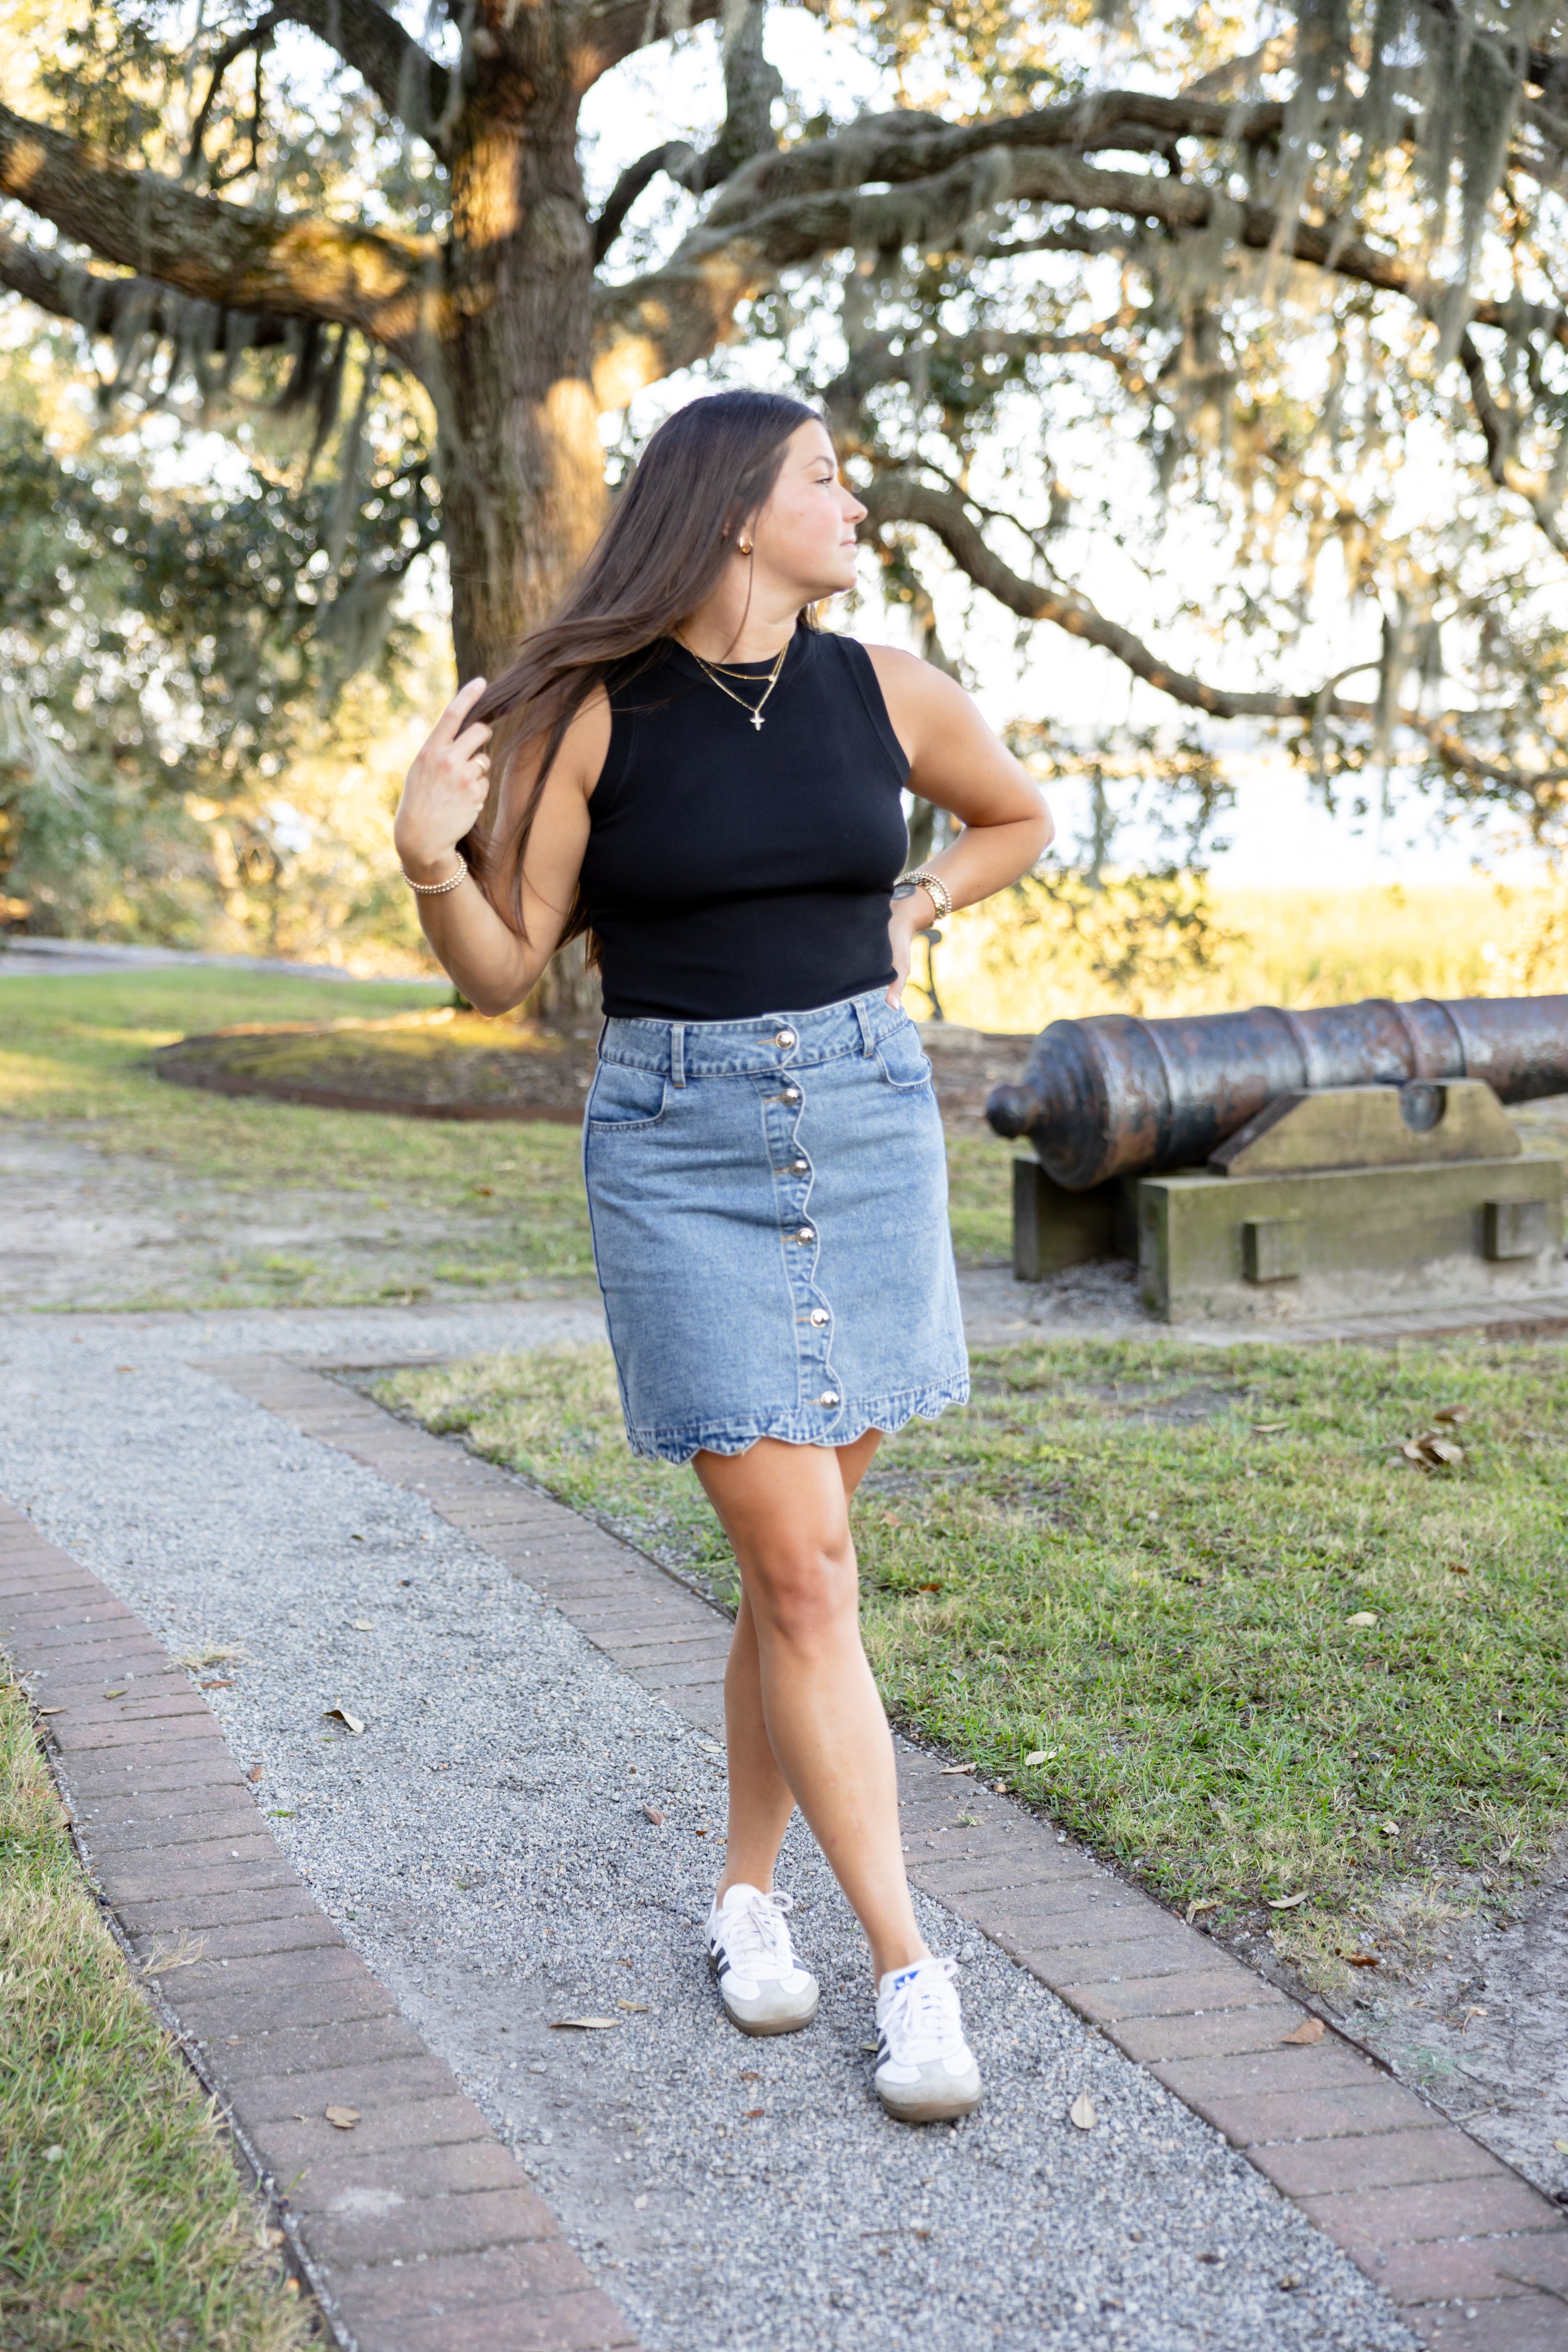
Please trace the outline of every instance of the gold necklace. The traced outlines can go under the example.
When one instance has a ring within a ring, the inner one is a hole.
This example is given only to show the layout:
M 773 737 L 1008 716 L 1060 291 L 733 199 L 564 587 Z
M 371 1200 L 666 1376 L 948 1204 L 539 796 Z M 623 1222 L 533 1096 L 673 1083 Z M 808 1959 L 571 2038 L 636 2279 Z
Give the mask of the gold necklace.
M 716 686 L 747 712 L 753 729 L 760 732 L 763 724 L 763 710 L 779 678 L 790 646 L 786 643 L 777 656 L 762 697 L 754 706 L 726 686 L 718 672 L 719 666 L 710 664 L 689 646 L 684 646 Z M 747 675 L 732 668 L 728 675 L 734 676 Z

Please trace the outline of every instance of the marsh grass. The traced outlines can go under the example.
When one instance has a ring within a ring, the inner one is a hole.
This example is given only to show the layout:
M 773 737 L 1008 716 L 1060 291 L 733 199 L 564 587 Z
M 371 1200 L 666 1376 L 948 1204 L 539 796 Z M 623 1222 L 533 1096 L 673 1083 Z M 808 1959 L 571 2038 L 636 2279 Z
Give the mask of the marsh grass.
M 1273 1918 L 1278 1946 L 1330 1970 L 1366 1924 L 1401 1917 L 1407 1932 L 1527 1878 L 1568 1813 L 1568 1662 L 1563 1595 L 1568 1556 L 1568 1397 L 1561 1354 L 1488 1345 L 1210 1349 L 1162 1341 L 1034 1345 L 977 1355 L 972 1404 L 887 1442 L 854 1507 L 868 1648 L 891 1714 L 910 1728 L 980 1766 L 1176 1905 L 1203 1904 L 1215 1925 Z M 526 1475 L 733 1602 L 733 1563 L 693 1477 L 626 1449 L 607 1350 L 583 1349 L 481 1360 L 395 1376 L 378 1390 L 387 1402 Z M 1465 1408 L 1462 1464 L 1433 1472 L 1408 1465 L 1396 1447 L 1452 1407 Z M 1308 1903 L 1279 1916 L 1263 1906 L 1305 1890 Z
M 243 2186 L 210 2104 L 151 2010 L 87 1891 L 19 1690 L 0 1679 L 0 2345 L 44 2352 L 292 2352 L 318 2338 L 264 2236 L 261 2210 Z

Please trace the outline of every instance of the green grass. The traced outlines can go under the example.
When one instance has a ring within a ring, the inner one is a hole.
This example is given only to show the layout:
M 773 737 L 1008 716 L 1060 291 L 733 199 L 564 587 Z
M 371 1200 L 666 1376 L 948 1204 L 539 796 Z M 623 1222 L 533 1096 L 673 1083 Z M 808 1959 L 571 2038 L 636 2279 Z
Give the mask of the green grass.
M 1259 1347 L 1229 1350 L 1131 1341 L 1026 1346 L 977 1356 L 973 1403 L 887 1442 L 855 1507 L 868 1649 L 894 1717 L 994 1774 L 1177 1905 L 1202 1904 L 1221 1926 L 1304 1890 L 1309 1902 L 1273 1919 L 1277 1943 L 1331 1982 L 1352 1934 L 1374 1925 L 1393 1957 L 1450 1905 L 1504 1895 L 1531 1871 L 1568 1813 L 1563 1578 L 1568 1561 L 1568 1393 L 1561 1354 L 1465 1343 L 1378 1349 Z M 691 1475 L 632 1457 L 625 1445 L 606 1351 L 489 1359 L 395 1377 L 379 1391 L 392 1403 L 532 1477 L 732 1601 L 734 1567 Z M 1434 1472 L 1411 1466 L 1396 1446 L 1459 1405 L 1464 1460 Z
M 549 1122 L 460 1123 L 323 1109 L 264 1100 L 226 1098 L 161 1081 L 152 1073 L 151 1049 L 186 1034 L 245 1024 L 376 1017 L 440 1002 L 432 991 L 386 983 L 322 982 L 189 969 L 0 980 L 0 1121 L 36 1124 L 166 1179 L 172 1205 L 183 1181 L 216 1186 L 267 1213 L 284 1194 L 331 1196 L 339 1223 L 357 1207 L 407 1217 L 411 1229 L 394 1244 L 344 1253 L 324 1223 L 319 1245 L 279 1251 L 237 1246 L 215 1263 L 193 1261 L 188 1276 L 118 1302 L 121 1307 L 317 1305 L 441 1297 L 504 1296 L 538 1282 L 592 1285 L 593 1267 L 575 1127 Z M 955 1245 L 962 1264 L 1005 1261 L 1009 1254 L 1009 1147 L 984 1136 L 950 1139 Z
M 521 1281 L 592 1279 L 576 1129 L 547 1122 L 459 1123 L 328 1110 L 255 1099 L 230 1099 L 165 1083 L 153 1076 L 150 1050 L 188 1034 L 247 1023 L 372 1017 L 440 1002 L 431 991 L 387 984 L 314 982 L 202 969 L 0 981 L 0 1114 L 8 1121 L 44 1122 L 108 1157 L 138 1160 L 265 1204 L 290 1190 L 334 1196 L 340 1206 L 393 1207 L 436 1229 L 387 1252 L 384 1265 L 349 1268 L 331 1252 L 277 1255 L 239 1250 L 210 1278 L 135 1299 L 138 1307 L 169 1304 L 347 1303 L 389 1297 L 515 1292 Z
M 260 2210 L 242 2184 L 212 2107 L 142 1996 L 86 1889 L 19 1691 L 0 1681 L 0 2346 L 24 2352 L 166 2352 L 179 2345 L 207 2352 L 292 2352 L 315 2339 L 308 2316 L 266 2242 Z

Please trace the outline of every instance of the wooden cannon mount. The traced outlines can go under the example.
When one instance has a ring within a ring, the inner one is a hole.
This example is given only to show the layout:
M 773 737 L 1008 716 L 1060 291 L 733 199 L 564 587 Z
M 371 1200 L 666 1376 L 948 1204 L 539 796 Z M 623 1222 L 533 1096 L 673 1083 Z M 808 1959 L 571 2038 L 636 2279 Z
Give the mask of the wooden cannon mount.
M 1028 1282 L 1095 1259 L 1135 1259 L 1145 1307 L 1168 1322 L 1289 1322 L 1438 1307 L 1485 1309 L 1568 1294 L 1563 1243 L 1564 1171 L 1562 1157 L 1525 1149 L 1500 1101 L 1568 1091 L 1568 998 L 1521 1000 L 1517 1034 L 1530 1050 L 1511 1063 L 1500 1043 L 1510 1006 L 1497 1003 L 1331 1008 L 1324 1015 L 1226 1015 L 1185 1023 L 1061 1022 L 1043 1034 L 1025 1087 L 996 1089 L 987 1113 L 999 1133 L 1028 1134 L 1037 1156 L 1014 1160 L 1014 1275 Z M 1192 1073 L 1223 1043 L 1226 1100 L 1183 1085 L 1183 1046 Z M 1353 1056 L 1336 1049 L 1332 1069 L 1310 1024 L 1321 1020 L 1338 1046 L 1372 1040 L 1367 1074 L 1336 1084 Z M 1280 1066 L 1278 1024 L 1288 1021 L 1303 1045 L 1294 1074 Z M 1429 1075 L 1438 1013 L 1455 1040 L 1441 1055 L 1452 1075 Z M 1321 1082 L 1277 1085 L 1289 1074 Z M 1267 1050 L 1248 1057 L 1248 1034 Z M 1489 1077 L 1461 1074 L 1489 1063 Z

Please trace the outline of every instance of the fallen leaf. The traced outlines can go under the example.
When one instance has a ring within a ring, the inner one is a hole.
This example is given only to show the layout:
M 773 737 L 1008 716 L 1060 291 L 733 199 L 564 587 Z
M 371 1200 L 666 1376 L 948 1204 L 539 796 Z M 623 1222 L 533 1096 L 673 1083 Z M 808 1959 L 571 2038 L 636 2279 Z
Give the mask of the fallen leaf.
M 1033 1768 L 1049 1760 L 1055 1760 L 1060 1751 L 1055 1750 L 1035 1750 L 1027 1754 L 1023 1760 L 1026 1769 Z
M 978 1768 L 972 1763 L 961 1763 L 941 1768 L 941 1776 L 945 1777 L 971 1773 Z
M 1378 1825 L 1382 1833 L 1387 1836 L 1397 1836 L 1399 1832 L 1399 1825 L 1395 1821 L 1384 1820 Z
M 1286 1429 L 1288 1424 L 1285 1421 L 1251 1423 L 1251 1428 L 1258 1433 L 1277 1433 Z
M 916 1588 L 919 1591 L 934 1593 L 942 1591 L 942 1587 L 941 1581 L 928 1581 L 921 1584 Z
M 1556 2151 L 1564 2154 L 1568 2154 L 1568 2140 L 1559 2138 L 1554 2140 L 1553 2145 Z
M 656 1826 L 663 1826 L 666 1817 L 663 1812 L 650 1805 L 645 1804 L 642 1809 L 645 1816 L 650 1823 Z
M 374 1621 L 361 1618 L 353 1621 L 353 1629 L 357 1631 L 367 1632 L 374 1630 Z
M 617 2008 L 635 2013 L 647 2013 L 650 2005 L 622 1999 L 617 2001 Z
M 1485 2018 L 1489 2014 L 1484 2008 L 1470 2006 L 1464 2011 L 1458 2021 L 1458 2030 L 1462 2035 L 1467 2029 L 1468 2022 L 1474 2018 Z
M 1472 1407 L 1461 1403 L 1437 1409 L 1433 1416 L 1436 1421 L 1452 1425 L 1459 1425 L 1472 1417 Z
M 1460 1562 L 1449 1562 L 1448 1567 L 1448 1572 L 1459 1576 L 1468 1576 L 1470 1572 L 1467 1564 Z
M 1324 2021 L 1316 2016 L 1308 2016 L 1293 2031 L 1281 2037 L 1285 2045 L 1310 2046 L 1321 2041 L 1325 2032 Z
M 1069 2108 L 1069 2119 L 1075 2126 L 1085 2131 L 1092 2129 L 1096 2125 L 1098 2118 L 1094 2104 L 1088 2091 L 1079 2091 Z
M 237 1687 L 235 1677 L 204 1678 L 199 1685 L 200 1689 L 208 1690 Z
M 1365 1611 L 1361 1611 L 1349 1615 L 1344 1622 L 1350 1626 L 1361 1627 L 1374 1626 L 1379 1622 L 1378 1613 Z
M 73 2310 L 82 2308 L 90 2291 L 88 2282 L 73 2282 L 63 2289 L 60 2295 L 61 2306 Z
M 863 2052 L 877 2053 L 880 2046 L 879 2042 L 864 2042 L 860 2045 Z
M 51 2145 L 42 2151 L 43 2161 L 49 2163 L 62 2160 L 66 2152 L 61 2145 Z
M 999 1794 L 1007 1792 L 1008 1784 L 1004 1779 L 997 1779 L 993 1785 L 994 1792 Z
M 264 1778 L 264 1766 L 258 1762 L 251 1767 L 247 1773 L 247 1778 L 248 1781 L 254 1784 L 258 1782 Z
M 1288 1897 L 1280 1898 L 1266 1898 L 1268 1906 L 1277 1911 L 1281 1911 L 1297 1907 L 1308 1899 L 1310 1890 L 1304 1890 Z
M 1464 1448 L 1452 1439 L 1434 1435 L 1425 1441 L 1425 1450 L 1428 1454 L 1447 1465 L 1455 1465 L 1466 1459 Z
M 762 2119 L 766 2112 L 763 2107 L 757 2107 L 744 2112 L 742 2119 L 749 2120 Z
M 106 1699 L 114 1699 L 125 1695 L 128 1685 L 123 1685 L 106 1689 L 104 1696 Z
M 585 2016 L 582 2017 L 572 2017 L 552 2021 L 552 2030 L 606 2031 L 617 2028 L 624 2021 L 616 2018 Z
M 710 1833 L 707 1826 L 695 1827 L 693 1833 L 699 1837 L 705 1837 Z
M 753 2070 L 742 2070 L 739 2075 L 739 2079 L 751 2082 L 758 2081 L 762 2079 L 760 2073 Z M 879 2045 L 872 2044 L 864 2046 L 875 2048 Z
M 1375 1955 L 1362 1953 L 1347 1953 L 1342 1956 L 1349 1966 L 1365 1969 L 1377 1968 L 1380 1964 L 1379 1958 Z
M 59 1705 L 51 1706 L 41 1706 L 37 1709 L 37 1713 L 41 1717 L 53 1717 L 67 1710 Z
M 322 1719 L 336 1721 L 343 1725 L 350 1733 L 358 1736 L 365 1730 L 365 1723 L 345 1708 L 338 1706 L 333 1706 L 322 1711 Z
M 1218 1907 L 1219 1898 L 1205 1898 L 1190 1902 L 1186 1909 L 1185 1917 L 1188 1924 L 1197 1916 Z
M 484 1184 L 475 1184 L 470 1189 L 474 1195 L 481 1197 L 493 1197 L 494 1187 Z
M 345 2105 L 328 2105 L 323 2111 L 324 2119 L 336 2128 L 346 2131 L 353 2129 L 361 2119 L 361 2112 Z

